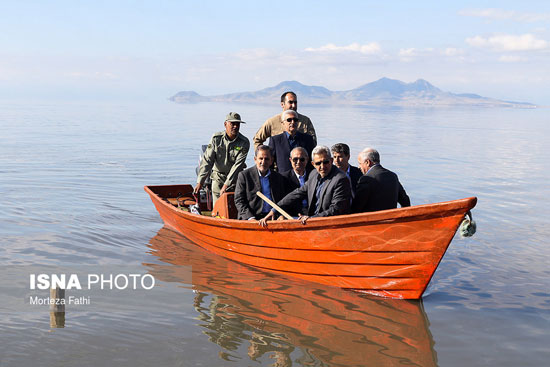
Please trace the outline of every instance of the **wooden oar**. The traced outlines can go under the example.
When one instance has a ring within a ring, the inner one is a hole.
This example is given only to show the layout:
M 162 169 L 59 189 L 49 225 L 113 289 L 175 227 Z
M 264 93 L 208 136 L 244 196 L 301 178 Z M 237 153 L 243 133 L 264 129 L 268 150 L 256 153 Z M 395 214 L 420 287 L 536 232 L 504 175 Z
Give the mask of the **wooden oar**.
M 285 211 L 277 205 L 262 193 L 263 192 L 258 191 L 256 194 L 262 199 L 270 205 L 275 209 L 287 219 L 291 220 L 293 219 L 295 219 L 291 216 Z

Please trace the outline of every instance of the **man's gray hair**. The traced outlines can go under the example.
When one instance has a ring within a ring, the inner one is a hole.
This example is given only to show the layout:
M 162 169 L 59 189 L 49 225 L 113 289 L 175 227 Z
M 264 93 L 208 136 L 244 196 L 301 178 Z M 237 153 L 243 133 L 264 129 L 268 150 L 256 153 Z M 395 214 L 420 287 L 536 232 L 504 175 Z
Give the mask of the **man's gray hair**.
M 308 160 L 309 158 L 309 156 L 306 149 L 298 146 L 299 147 L 295 147 L 290 153 L 290 156 L 292 156 L 293 152 L 298 151 L 300 151 Z
M 379 153 L 376 149 L 372 148 L 366 148 L 358 154 L 361 160 L 361 162 L 366 162 L 364 161 L 369 160 L 376 164 L 380 164 L 380 157 Z
M 315 147 L 312 152 L 312 156 L 315 155 L 321 155 L 321 154 L 325 155 L 330 158 L 331 158 L 331 154 L 330 150 L 327 146 L 319 145 Z
M 289 109 L 290 110 L 285 110 L 282 115 L 282 117 L 283 123 L 286 119 L 286 116 L 290 114 L 293 114 L 297 119 L 298 117 L 298 115 L 296 111 Z

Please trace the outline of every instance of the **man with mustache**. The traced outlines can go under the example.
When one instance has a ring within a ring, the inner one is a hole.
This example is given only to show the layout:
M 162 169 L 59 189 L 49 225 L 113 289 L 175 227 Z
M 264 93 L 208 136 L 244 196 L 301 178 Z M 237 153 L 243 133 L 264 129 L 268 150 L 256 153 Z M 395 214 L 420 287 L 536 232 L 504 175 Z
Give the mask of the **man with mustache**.
M 273 202 L 277 202 L 285 196 L 285 182 L 283 177 L 278 173 L 270 169 L 273 159 L 271 151 L 269 147 L 265 145 L 260 145 L 256 150 L 254 160 L 256 165 L 239 173 L 236 186 L 234 198 L 236 207 L 238 211 L 238 219 L 243 220 L 258 220 L 266 216 L 272 208 L 269 204 L 263 201 L 256 193 L 260 191 Z
M 213 204 L 223 193 L 233 191 L 236 183 L 238 174 L 246 167 L 245 161 L 250 145 L 249 140 L 239 132 L 240 124 L 245 122 L 241 120 L 240 114 L 231 111 L 226 117 L 224 124 L 226 130 L 214 134 L 202 158 L 197 179 L 197 183 L 194 189 L 194 193 L 197 194 L 203 186 L 208 175 L 210 175 L 212 182 L 212 188 Z
M 289 160 L 292 167 L 291 169 L 280 174 L 286 179 L 286 193 L 289 193 L 298 188 L 302 187 L 308 180 L 312 167 L 309 163 L 309 156 L 307 151 L 302 147 L 296 147 L 291 151 Z M 307 199 L 305 199 L 301 202 L 296 202 L 294 207 L 288 210 L 288 213 L 293 216 L 298 216 L 298 214 L 307 214 L 308 205 L 307 204 Z
M 268 119 L 259 129 L 253 139 L 255 149 L 259 145 L 264 143 L 269 137 L 277 135 L 283 132 L 282 121 L 283 123 L 282 112 Z M 298 113 L 297 117 L 299 121 L 298 126 L 298 131 L 311 135 L 313 138 L 315 146 L 317 140 L 315 130 L 311 121 L 307 116 Z M 296 94 L 290 90 L 281 95 L 281 103 L 282 111 L 291 110 L 297 112 L 297 107 L 298 103 Z
M 298 131 L 298 114 L 293 110 L 285 110 L 282 115 L 283 121 L 282 123 L 284 131 L 280 134 L 270 137 L 269 146 L 271 148 L 274 155 L 274 165 L 277 171 L 281 173 L 290 170 L 292 167 L 289 159 L 291 150 L 297 147 L 302 147 L 306 149 L 309 156 L 314 148 L 314 139 L 309 135 Z

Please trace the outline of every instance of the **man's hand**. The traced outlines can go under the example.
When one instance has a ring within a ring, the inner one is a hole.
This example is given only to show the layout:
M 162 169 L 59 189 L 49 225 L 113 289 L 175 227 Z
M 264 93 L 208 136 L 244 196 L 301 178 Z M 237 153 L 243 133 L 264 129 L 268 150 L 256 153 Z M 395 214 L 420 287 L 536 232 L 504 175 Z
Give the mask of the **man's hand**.
M 197 183 L 193 191 L 193 194 L 197 195 L 201 189 L 202 188 L 202 184 L 201 183 Z
M 259 221 L 259 225 L 264 228 L 267 228 L 267 222 L 268 220 L 272 220 L 274 214 L 271 210 L 266 216 Z
M 298 218 L 301 222 L 304 226 L 309 218 L 309 216 L 299 214 Z

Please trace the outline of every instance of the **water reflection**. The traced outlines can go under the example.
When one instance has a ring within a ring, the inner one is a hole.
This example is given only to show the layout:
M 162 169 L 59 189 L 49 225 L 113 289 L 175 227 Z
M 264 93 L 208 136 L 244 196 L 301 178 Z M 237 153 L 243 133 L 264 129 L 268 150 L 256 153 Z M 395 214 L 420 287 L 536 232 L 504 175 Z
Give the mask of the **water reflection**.
M 387 366 L 399 365 L 436 366 L 437 362 L 433 339 L 428 327 L 429 323 L 421 302 L 386 299 L 365 296 L 335 288 L 270 274 L 230 261 L 201 249 L 182 236 L 163 227 L 150 241 L 151 252 L 167 265 L 147 264 L 149 272 L 161 281 L 188 284 L 195 292 L 194 307 L 199 315 L 200 325 L 210 340 L 223 348 L 219 358 L 227 360 L 251 360 L 276 366 L 307 365 L 356 366 L 360 365 Z M 192 267 L 191 278 L 189 273 L 188 266 Z

